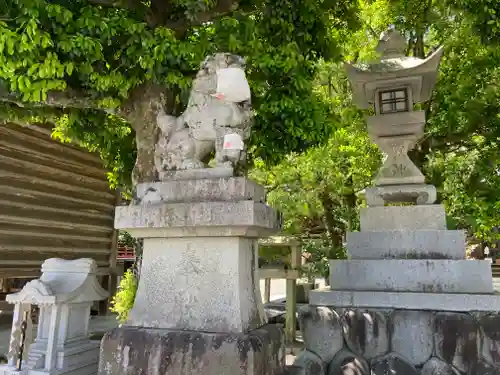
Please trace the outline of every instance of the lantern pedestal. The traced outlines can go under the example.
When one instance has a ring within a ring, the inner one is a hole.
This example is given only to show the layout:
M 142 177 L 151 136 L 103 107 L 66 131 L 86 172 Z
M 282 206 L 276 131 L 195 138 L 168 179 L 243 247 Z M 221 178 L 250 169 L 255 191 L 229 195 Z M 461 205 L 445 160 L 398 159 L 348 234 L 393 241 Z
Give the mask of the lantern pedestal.
M 269 324 L 245 333 L 225 333 L 147 328 L 126 326 L 114 329 L 105 335 L 101 345 L 100 374 L 138 374 L 144 371 L 148 374 L 175 375 L 282 375 L 285 367 L 285 353 L 282 329 L 276 325 Z
M 331 289 L 311 291 L 309 305 L 298 312 L 307 354 L 309 361 L 326 369 L 357 366 L 358 374 L 432 375 L 439 374 L 500 374 L 500 295 L 494 292 L 489 261 L 465 259 L 465 235 L 462 231 L 446 230 L 444 208 L 440 205 L 411 206 L 368 207 L 361 212 L 361 231 L 347 234 L 347 247 L 351 260 L 330 260 Z M 305 371 L 309 375 L 316 373 Z
M 278 375 L 283 371 L 285 355 L 281 329 L 273 326 L 267 326 L 255 270 L 257 266 L 257 239 L 279 231 L 280 224 L 277 213 L 264 203 L 265 193 L 262 187 L 242 177 L 197 180 L 175 180 L 137 185 L 136 204 L 116 209 L 115 227 L 126 230 L 132 235 L 143 239 L 143 255 L 140 278 L 134 306 L 125 325 L 110 332 L 103 339 L 101 347 L 100 374 L 133 374 L 144 371 L 152 375 L 219 375 L 225 373 L 233 375 Z
M 383 185 L 365 189 L 365 197 L 368 206 L 383 206 L 387 203 L 413 203 L 419 205 L 429 205 L 435 202 L 437 197 L 436 189 L 433 185 L 419 184 L 409 184 L 405 185 Z

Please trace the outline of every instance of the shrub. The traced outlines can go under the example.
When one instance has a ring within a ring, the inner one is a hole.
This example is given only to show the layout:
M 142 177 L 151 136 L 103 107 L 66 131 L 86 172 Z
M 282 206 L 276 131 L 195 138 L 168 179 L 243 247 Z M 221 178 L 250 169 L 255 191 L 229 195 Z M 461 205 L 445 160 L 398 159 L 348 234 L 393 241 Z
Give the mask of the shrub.
M 118 314 L 117 318 L 122 324 L 127 320 L 129 312 L 133 306 L 136 294 L 137 286 L 137 279 L 133 271 L 129 269 L 125 273 L 123 277 L 120 282 L 119 288 L 116 294 L 113 298 L 111 302 L 110 310 L 113 312 Z

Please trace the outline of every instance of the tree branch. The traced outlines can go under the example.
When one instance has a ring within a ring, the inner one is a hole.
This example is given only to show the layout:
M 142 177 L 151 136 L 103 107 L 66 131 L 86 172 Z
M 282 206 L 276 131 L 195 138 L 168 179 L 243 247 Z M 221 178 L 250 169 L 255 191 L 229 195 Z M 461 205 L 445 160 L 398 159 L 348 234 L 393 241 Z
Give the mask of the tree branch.
M 215 18 L 234 11 L 238 8 L 238 1 L 230 0 L 218 0 L 216 6 L 208 11 L 204 11 L 196 13 L 193 18 L 191 25 L 192 26 L 200 25 L 209 21 Z M 186 28 L 185 22 L 183 25 L 181 20 L 177 20 L 173 22 L 167 22 L 166 26 L 173 29 Z
M 152 0 L 149 6 L 144 5 L 143 1 L 139 0 L 89 0 L 91 4 L 107 7 L 118 7 L 138 10 L 144 13 L 144 21 L 148 23 L 151 27 L 164 26 L 173 30 L 181 33 L 191 26 L 198 26 L 220 16 L 231 12 L 237 9 L 241 0 L 218 0 L 215 6 L 210 9 L 197 12 L 188 17 L 179 17 L 179 13 L 171 12 L 177 6 L 170 0 Z
M 97 108 L 97 104 L 96 101 L 83 93 L 79 91 L 69 88 L 63 91 L 59 91 L 49 92 L 46 99 L 44 101 L 36 103 L 27 103 L 22 101 L 17 94 L 12 93 L 4 87 L 0 85 L 0 102 L 4 102 L 14 104 L 21 108 L 26 107 L 39 107 L 70 108 Z

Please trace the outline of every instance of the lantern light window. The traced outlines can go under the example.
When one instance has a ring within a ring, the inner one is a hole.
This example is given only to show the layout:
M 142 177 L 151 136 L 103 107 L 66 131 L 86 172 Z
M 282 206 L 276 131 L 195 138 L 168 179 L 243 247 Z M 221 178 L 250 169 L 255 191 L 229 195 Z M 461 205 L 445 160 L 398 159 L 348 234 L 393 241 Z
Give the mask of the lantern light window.
M 379 93 L 379 106 L 380 114 L 384 114 L 402 112 L 408 112 L 408 97 L 407 88 L 402 89 L 381 91 Z

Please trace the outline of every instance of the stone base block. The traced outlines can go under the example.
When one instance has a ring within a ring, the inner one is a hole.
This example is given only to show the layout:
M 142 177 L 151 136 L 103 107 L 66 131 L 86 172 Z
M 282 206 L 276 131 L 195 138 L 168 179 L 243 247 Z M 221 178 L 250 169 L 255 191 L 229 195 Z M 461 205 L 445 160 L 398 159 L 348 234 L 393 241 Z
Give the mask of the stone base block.
M 255 276 L 255 243 L 253 239 L 238 237 L 191 237 L 187 238 L 144 238 L 141 274 L 133 307 L 129 314 L 128 325 L 150 328 L 176 329 L 213 332 L 244 332 L 260 327 L 266 321 L 258 287 L 258 280 Z
M 446 311 L 500 311 L 500 294 L 468 294 L 434 293 L 395 292 L 359 291 L 344 291 L 325 289 L 310 291 L 310 300 L 309 304 L 313 306 L 319 306 L 330 305 L 342 307 L 356 306 L 360 308 L 379 308 L 412 309 Z
M 264 187 L 244 177 L 231 177 L 229 178 L 221 178 L 186 180 L 176 180 L 157 182 L 143 183 L 136 185 L 134 204 L 167 202 L 171 203 L 186 202 L 223 201 L 230 201 L 253 200 L 257 202 L 265 202 L 266 193 Z
M 465 313 L 462 312 L 364 308 L 348 307 L 303 307 L 299 312 L 302 331 L 306 337 L 326 329 L 329 334 L 323 334 L 321 344 L 316 340 L 305 341 L 305 351 L 294 365 L 302 367 L 304 375 L 345 375 L 349 374 L 366 375 L 487 375 L 500 375 L 500 312 Z M 331 349 L 328 357 L 317 357 L 318 347 Z M 325 316 L 334 317 L 331 321 L 332 327 L 325 325 Z M 305 362 L 303 358 L 310 358 L 310 362 Z M 305 366 L 311 362 L 315 366 Z M 334 329 L 338 324 L 342 326 Z
M 171 171 L 164 171 L 159 173 L 159 177 L 161 181 L 176 180 L 180 180 L 184 181 L 186 180 L 207 179 L 226 178 L 234 176 L 234 171 L 232 167 L 215 167 L 213 168 L 208 168 L 190 169 Z
M 418 206 L 387 206 L 362 208 L 360 212 L 360 224 L 362 232 L 371 231 L 398 230 L 446 230 L 446 219 L 445 210 L 443 205 L 422 205 Z
M 414 184 L 410 183 L 405 185 L 389 185 L 377 186 L 373 188 L 369 188 L 365 190 L 366 201 L 368 206 L 383 206 L 387 203 L 413 203 L 419 205 L 429 205 L 434 203 L 437 197 L 436 188 L 432 185 L 419 184 L 419 183 Z
M 415 259 L 465 259 L 465 232 L 458 230 L 389 230 L 387 231 L 359 232 L 350 232 L 347 236 L 347 248 L 350 258 L 355 259 L 388 259 L 392 258 Z
M 182 237 L 205 236 L 215 237 L 234 236 L 242 236 L 258 238 L 273 234 L 280 230 L 281 226 L 280 216 L 270 207 L 264 203 L 248 200 L 234 201 L 196 202 L 188 203 L 168 203 L 146 204 L 116 207 L 115 214 L 115 228 L 128 231 L 131 235 L 137 238 Z
M 330 260 L 330 286 L 336 290 L 356 290 L 361 291 L 365 290 L 380 291 L 403 292 L 456 293 L 493 293 L 493 281 L 490 262 L 481 260 L 423 260 L 403 259 L 369 260 L 357 259 L 355 260 Z
M 133 327 L 121 327 L 108 332 L 104 337 L 101 344 L 99 375 L 134 375 L 138 374 L 161 375 L 282 375 L 285 367 L 285 354 L 284 341 L 281 327 L 276 325 L 267 325 L 261 328 L 245 334 L 224 334 L 189 331 L 144 329 Z

